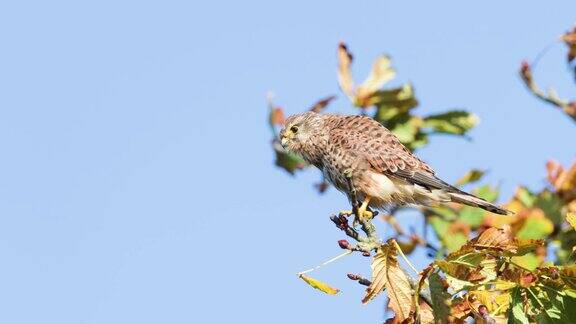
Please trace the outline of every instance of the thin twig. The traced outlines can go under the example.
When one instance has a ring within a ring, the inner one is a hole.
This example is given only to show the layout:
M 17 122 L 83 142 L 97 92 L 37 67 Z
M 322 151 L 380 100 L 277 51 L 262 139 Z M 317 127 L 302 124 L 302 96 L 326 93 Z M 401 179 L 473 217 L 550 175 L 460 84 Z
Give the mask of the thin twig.
M 547 94 L 540 90 L 533 79 L 532 68 L 527 62 L 523 62 L 520 72 L 521 77 L 529 91 L 535 95 L 538 98 L 561 109 L 570 117 L 576 122 L 576 104 L 559 98 L 557 94 L 551 90 Z

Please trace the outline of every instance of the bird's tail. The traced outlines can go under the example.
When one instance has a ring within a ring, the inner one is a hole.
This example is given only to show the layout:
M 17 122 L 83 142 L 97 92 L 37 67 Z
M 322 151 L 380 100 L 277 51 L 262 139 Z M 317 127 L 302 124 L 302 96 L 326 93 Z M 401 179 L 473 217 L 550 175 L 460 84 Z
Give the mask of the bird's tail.
M 448 194 L 453 202 L 455 202 L 470 206 L 481 208 L 490 212 L 498 214 L 505 215 L 513 214 L 513 212 L 499 207 L 483 199 L 467 193 L 463 192 L 454 193 L 453 191 Z

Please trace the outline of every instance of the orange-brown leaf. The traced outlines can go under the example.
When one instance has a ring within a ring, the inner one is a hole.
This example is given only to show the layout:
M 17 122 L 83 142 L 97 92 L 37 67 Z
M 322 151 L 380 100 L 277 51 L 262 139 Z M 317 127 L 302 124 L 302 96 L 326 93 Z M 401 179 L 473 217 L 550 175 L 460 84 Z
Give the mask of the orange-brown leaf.
M 285 122 L 285 115 L 283 109 L 280 107 L 274 107 L 270 113 L 270 123 L 273 125 L 283 125 Z
M 512 237 L 510 233 L 502 229 L 491 227 L 482 232 L 477 238 L 473 240 L 474 246 L 478 248 L 494 248 L 499 249 L 505 251 L 516 251 L 516 246 L 513 241 Z
M 309 108 L 309 110 L 317 113 L 321 112 L 328 104 L 336 98 L 336 96 L 329 96 L 318 101 L 313 105 Z
M 567 58 L 568 62 L 570 62 L 576 58 L 576 26 L 573 30 L 566 33 L 562 36 L 562 39 L 568 47 L 568 51 Z

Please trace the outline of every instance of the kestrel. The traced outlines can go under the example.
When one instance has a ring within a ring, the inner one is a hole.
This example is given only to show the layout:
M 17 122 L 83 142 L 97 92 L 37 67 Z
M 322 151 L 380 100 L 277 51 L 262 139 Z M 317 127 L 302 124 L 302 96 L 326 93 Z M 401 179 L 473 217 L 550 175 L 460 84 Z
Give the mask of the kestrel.
M 370 207 L 381 209 L 393 205 L 401 205 L 412 204 L 428 206 L 452 202 L 477 207 L 498 214 L 509 214 L 510 212 L 492 204 L 485 200 L 463 191 L 439 179 L 432 168 L 409 151 L 394 134 L 378 122 L 366 116 L 347 116 L 306 112 L 289 117 L 280 133 L 281 145 L 288 150 L 302 156 L 306 161 L 320 169 L 327 180 L 340 191 L 346 194 L 353 206 L 357 206 L 357 215 L 365 215 Z

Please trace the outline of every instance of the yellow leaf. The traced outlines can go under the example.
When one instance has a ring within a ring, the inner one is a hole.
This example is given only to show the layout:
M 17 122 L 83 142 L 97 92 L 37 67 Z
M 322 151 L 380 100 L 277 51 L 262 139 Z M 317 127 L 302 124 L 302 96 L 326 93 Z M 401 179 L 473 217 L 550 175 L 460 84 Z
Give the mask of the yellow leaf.
M 527 210 L 524 219 L 523 223 L 519 229 L 514 235 L 519 239 L 543 239 L 547 237 L 553 232 L 554 228 L 554 224 L 546 215 L 540 208 L 532 208 Z
M 395 70 L 391 66 L 391 61 L 389 57 L 385 56 L 380 56 L 382 57 L 377 58 L 369 75 L 365 81 L 356 89 L 356 96 L 357 100 L 361 106 L 365 107 L 369 106 L 366 103 L 369 98 L 375 93 L 386 83 L 395 77 Z
M 299 274 L 299 277 L 305 281 L 307 283 L 314 288 L 319 290 L 327 294 L 334 295 L 335 295 L 341 290 L 332 287 L 325 283 L 313 278 L 306 276 L 302 274 Z
M 542 257 L 538 257 L 536 254 L 532 253 L 527 253 L 527 254 L 520 256 L 513 256 L 511 259 L 514 263 L 519 265 L 525 268 L 530 270 L 534 270 L 539 266 L 540 266 L 543 260 L 543 258 Z
M 469 171 L 465 174 L 459 179 L 457 180 L 456 185 L 456 186 L 460 186 L 478 181 L 479 180 L 480 180 L 485 173 L 485 171 L 481 170 L 474 169 Z
M 491 284 L 493 284 L 493 288 L 494 290 L 503 291 L 511 289 L 516 287 L 518 285 L 514 282 L 498 279 Z
M 566 218 L 570 225 L 576 230 L 576 213 L 571 212 L 567 214 Z
M 499 314 L 503 314 L 507 310 L 510 303 L 510 293 L 506 292 L 502 292 L 494 290 L 475 290 L 477 291 L 472 291 L 468 294 L 471 296 L 481 304 L 486 306 L 490 314 L 494 315 Z

